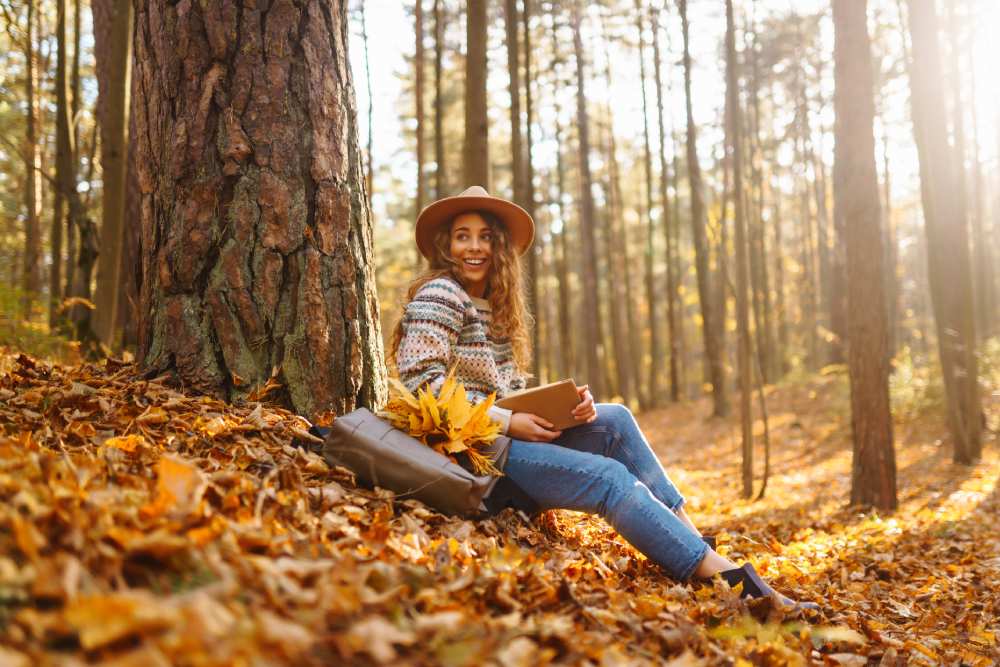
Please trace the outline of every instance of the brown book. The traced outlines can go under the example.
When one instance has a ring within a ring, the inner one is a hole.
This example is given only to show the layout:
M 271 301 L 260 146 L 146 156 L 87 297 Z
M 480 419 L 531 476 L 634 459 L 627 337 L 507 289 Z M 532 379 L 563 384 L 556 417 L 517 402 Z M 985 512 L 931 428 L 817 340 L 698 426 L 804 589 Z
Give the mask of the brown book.
M 509 395 L 494 402 L 497 406 L 516 412 L 526 412 L 535 414 L 551 422 L 557 431 L 584 423 L 572 417 L 571 411 L 580 403 L 574 380 L 570 378 L 528 389 Z

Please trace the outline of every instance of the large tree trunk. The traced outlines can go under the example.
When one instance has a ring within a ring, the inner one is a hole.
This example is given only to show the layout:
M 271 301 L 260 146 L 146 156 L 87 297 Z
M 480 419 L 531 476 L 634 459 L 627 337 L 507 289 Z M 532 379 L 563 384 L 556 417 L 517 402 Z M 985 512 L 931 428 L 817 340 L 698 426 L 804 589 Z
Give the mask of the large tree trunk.
M 244 399 L 273 378 L 283 387 L 285 402 L 308 418 L 380 404 L 385 397 L 385 372 L 374 278 L 371 215 L 365 198 L 351 69 L 348 64 L 346 2 L 276 0 L 267 10 L 266 23 L 260 9 L 217 2 L 169 4 L 148 0 L 136 2 L 135 64 L 142 91 L 136 101 L 143 268 L 139 361 L 148 376 L 172 371 L 187 387 L 232 400 Z
M 655 226 L 652 213 L 654 204 L 653 194 L 652 155 L 647 109 L 645 47 L 643 13 L 643 2 L 636 0 L 635 4 L 638 39 L 638 52 L 643 124 L 643 168 L 645 192 L 646 240 L 644 256 L 646 294 L 650 352 L 647 381 L 644 391 L 640 391 L 646 408 L 658 406 L 661 402 L 659 378 L 661 366 L 662 348 L 660 341 L 660 331 L 661 325 L 658 319 L 658 294 L 655 275 Z M 666 206 L 666 198 L 661 205 Z
M 875 164 L 873 79 L 866 19 L 866 2 L 857 0 L 833 0 L 835 35 L 835 172 L 834 179 L 835 215 L 841 219 L 845 230 L 847 270 L 848 357 L 852 412 L 853 454 L 851 503 L 892 510 L 896 507 L 896 472 L 888 384 L 889 373 L 888 328 L 883 289 L 883 254 L 878 182 Z
M 729 405 L 726 388 L 721 341 L 721 328 L 725 323 L 717 321 L 709 278 L 709 268 L 706 232 L 706 213 L 703 199 L 701 173 L 698 158 L 696 128 L 693 115 L 691 87 L 692 70 L 689 43 L 689 26 L 687 14 L 687 0 L 679 0 L 684 47 L 683 59 L 687 123 L 687 156 L 691 197 L 691 222 L 694 245 L 699 299 L 702 313 L 702 328 L 708 376 L 713 387 L 713 416 L 725 416 L 729 414 Z
M 938 85 L 944 80 L 939 52 L 937 17 L 932 0 L 910 0 L 909 18 L 913 61 L 910 71 L 914 129 L 920 164 L 922 197 L 927 241 L 928 273 L 946 395 L 949 426 L 954 445 L 955 462 L 969 464 L 981 457 L 982 409 L 979 393 L 975 327 L 967 221 L 966 203 L 960 195 L 960 183 L 954 149 L 948 144 L 946 111 Z
M 738 368 L 740 391 L 741 437 L 743 498 L 753 497 L 753 440 L 751 406 L 752 378 L 751 342 L 749 324 L 749 276 L 744 192 L 742 172 L 742 113 L 740 107 L 735 41 L 735 26 L 732 0 L 726 0 L 727 29 L 726 34 L 726 135 L 733 175 L 733 195 L 735 220 L 736 290 L 736 314 L 738 333 Z
M 36 97 L 36 77 L 34 40 L 36 20 L 35 13 L 36 9 L 35 0 L 27 0 L 27 24 L 25 32 L 24 53 L 26 66 L 25 79 L 26 107 L 25 160 L 25 204 L 26 208 L 24 261 L 22 269 L 22 285 L 23 291 L 22 310 L 25 321 L 32 319 L 35 303 L 41 289 L 41 244 L 39 211 L 40 189 L 40 174 L 38 162 L 38 125 Z
M 593 395 L 599 398 L 604 398 L 603 372 L 600 362 L 601 330 L 601 311 L 598 298 L 597 271 L 597 257 L 594 228 L 595 218 L 590 162 L 589 123 L 586 101 L 583 47 L 581 35 L 581 22 L 579 0 L 574 0 L 572 9 L 574 54 L 576 66 L 577 102 L 577 126 L 579 145 L 580 199 L 580 243 L 582 254 L 580 267 L 582 288 L 582 312 L 587 314 L 584 325 L 585 363 L 586 382 L 590 385 Z
M 95 328 L 99 339 L 109 346 L 113 345 L 119 319 L 118 297 L 120 290 L 124 225 L 129 114 L 129 92 L 131 73 L 131 43 L 132 5 L 130 0 L 92 0 L 91 5 L 93 13 L 96 67 L 99 90 L 97 114 L 101 132 L 102 199 L 101 252 L 98 261 Z
M 463 188 L 478 184 L 490 191 L 487 102 L 487 0 L 468 0 L 467 9 L 466 70 L 465 93 L 465 132 L 463 148 L 463 176 L 465 181 Z
M 566 379 L 573 374 L 574 338 L 571 334 L 572 328 L 569 262 L 568 221 L 564 205 L 565 187 L 565 172 L 562 147 L 562 129 L 556 113 L 555 130 L 556 170 L 557 181 L 556 202 L 561 227 L 558 236 L 558 249 L 555 264 L 559 296 L 559 339 L 560 343 L 559 366 L 559 376 Z

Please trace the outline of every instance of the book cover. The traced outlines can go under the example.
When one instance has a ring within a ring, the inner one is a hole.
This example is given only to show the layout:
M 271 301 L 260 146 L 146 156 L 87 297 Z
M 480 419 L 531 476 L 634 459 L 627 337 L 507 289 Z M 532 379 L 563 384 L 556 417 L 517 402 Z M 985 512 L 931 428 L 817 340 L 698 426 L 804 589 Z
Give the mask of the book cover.
M 580 402 L 574 380 L 570 378 L 523 390 L 500 399 L 495 402 L 497 406 L 517 412 L 525 412 L 532 413 L 544 418 L 553 424 L 556 431 L 583 424 L 572 416 L 572 411 Z

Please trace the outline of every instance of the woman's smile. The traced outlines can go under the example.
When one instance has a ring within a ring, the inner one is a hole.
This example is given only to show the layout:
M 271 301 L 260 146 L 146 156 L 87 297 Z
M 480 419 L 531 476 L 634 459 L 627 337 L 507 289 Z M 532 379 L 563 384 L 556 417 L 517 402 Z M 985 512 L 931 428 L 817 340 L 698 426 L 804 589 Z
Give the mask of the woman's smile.
M 470 295 L 480 297 L 484 295 L 491 265 L 494 232 L 479 213 L 471 212 L 458 215 L 452 223 L 450 238 L 450 256 L 459 263 L 459 277 Z

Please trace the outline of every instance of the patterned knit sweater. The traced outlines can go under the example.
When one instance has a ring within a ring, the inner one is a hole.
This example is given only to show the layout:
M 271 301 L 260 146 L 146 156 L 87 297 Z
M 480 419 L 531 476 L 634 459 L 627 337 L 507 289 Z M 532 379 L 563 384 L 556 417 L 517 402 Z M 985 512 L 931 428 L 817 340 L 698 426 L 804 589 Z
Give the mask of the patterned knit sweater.
M 449 369 L 455 365 L 455 378 L 463 384 L 472 403 L 479 403 L 495 390 L 498 398 L 526 387 L 526 380 L 517 371 L 509 338 L 492 336 L 490 329 L 492 314 L 488 301 L 468 295 L 459 283 L 447 276 L 430 281 L 421 287 L 404 309 L 402 320 L 402 335 L 397 352 L 396 365 L 401 380 L 412 392 L 427 382 L 434 393 L 439 390 Z M 509 425 L 510 411 L 494 406 L 490 411 L 491 416 L 501 422 L 505 434 Z

